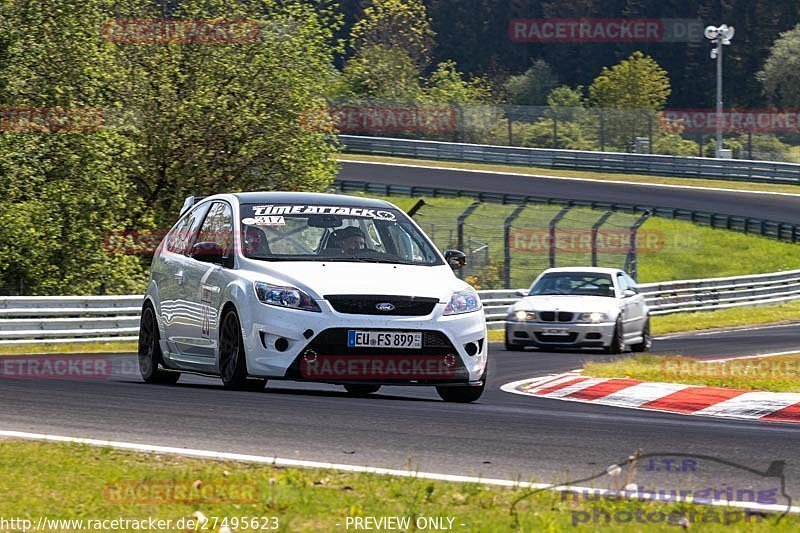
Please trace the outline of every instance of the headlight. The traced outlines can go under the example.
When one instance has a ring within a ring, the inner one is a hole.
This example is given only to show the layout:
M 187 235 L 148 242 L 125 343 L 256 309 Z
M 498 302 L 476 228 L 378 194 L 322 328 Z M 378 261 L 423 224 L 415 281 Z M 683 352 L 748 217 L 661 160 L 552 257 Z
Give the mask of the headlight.
M 517 321 L 521 322 L 526 321 L 536 321 L 536 313 L 532 311 L 518 310 L 512 314 L 513 318 Z
M 258 299 L 263 303 L 270 305 L 316 312 L 321 312 L 320 308 L 314 300 L 306 293 L 294 287 L 290 287 L 278 286 L 262 282 L 255 282 L 255 288 Z
M 482 307 L 480 300 L 474 289 L 469 288 L 454 293 L 444 311 L 444 315 L 453 315 L 477 311 L 481 309 Z
M 578 317 L 578 321 L 581 322 L 598 323 L 606 321 L 610 318 L 607 314 L 599 312 L 591 312 L 589 313 L 581 313 Z

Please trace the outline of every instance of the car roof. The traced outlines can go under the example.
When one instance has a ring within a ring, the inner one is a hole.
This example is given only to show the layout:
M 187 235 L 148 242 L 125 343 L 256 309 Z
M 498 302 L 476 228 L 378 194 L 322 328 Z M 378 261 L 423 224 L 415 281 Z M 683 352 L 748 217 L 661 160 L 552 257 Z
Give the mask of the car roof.
M 618 268 L 596 267 L 556 267 L 545 270 L 542 274 L 553 272 L 572 272 L 589 273 L 608 274 L 613 275 L 619 273 L 624 273 L 624 271 Z
M 385 201 L 369 198 L 344 195 L 319 193 L 270 191 L 246 192 L 233 194 L 241 204 L 263 203 L 274 204 L 278 203 L 293 204 L 314 204 L 349 207 L 395 208 L 391 203 Z

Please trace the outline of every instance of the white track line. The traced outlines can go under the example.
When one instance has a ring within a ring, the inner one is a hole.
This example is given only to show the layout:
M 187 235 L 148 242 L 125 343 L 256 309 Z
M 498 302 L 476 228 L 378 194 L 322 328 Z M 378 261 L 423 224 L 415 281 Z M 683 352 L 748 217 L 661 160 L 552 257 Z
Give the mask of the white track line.
M 373 474 L 454 482 L 474 483 L 504 487 L 537 489 L 559 491 L 572 491 L 585 493 L 598 489 L 590 487 L 536 483 L 446 474 L 421 472 L 354 465 L 341 464 L 222 452 L 124 442 L 62 436 L 5 430 L 0 430 L 0 436 L 23 439 L 82 444 L 93 446 L 110 447 L 141 452 L 158 453 L 218 460 L 226 460 L 273 465 L 277 466 L 324 469 Z M 752 502 L 698 502 L 698 504 L 726 507 L 733 507 L 770 512 L 785 512 L 787 507 L 774 504 L 760 504 Z M 789 512 L 800 513 L 800 505 L 787 508 Z M 627 499 L 638 499 L 637 494 L 621 493 Z M 690 496 L 686 501 L 692 503 Z
M 486 170 L 468 169 L 453 167 L 449 167 L 381 162 L 366 161 L 338 158 L 340 162 L 386 166 L 417 168 L 429 170 L 446 170 L 462 172 L 511 176 L 545 179 L 625 185 L 635 185 L 649 187 L 695 190 L 702 190 L 733 193 L 800 197 L 800 194 L 796 193 L 732 189 L 720 187 L 709 187 L 685 185 L 665 184 L 618 180 L 603 180 L 599 179 L 543 175 Z M 702 178 L 684 178 L 688 179 L 704 179 Z

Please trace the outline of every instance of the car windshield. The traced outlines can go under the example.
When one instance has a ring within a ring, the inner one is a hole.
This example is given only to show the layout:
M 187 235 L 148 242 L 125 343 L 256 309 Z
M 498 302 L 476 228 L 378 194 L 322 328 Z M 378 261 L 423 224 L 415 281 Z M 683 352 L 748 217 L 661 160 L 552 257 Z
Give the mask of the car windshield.
M 394 208 L 374 208 L 354 206 L 308 205 L 302 204 L 241 204 L 242 248 L 244 256 L 253 259 L 275 261 L 326 261 L 369 262 L 423 265 L 442 265 L 443 261 L 429 240 L 408 218 L 405 214 Z
M 611 276 L 607 274 L 578 272 L 554 272 L 543 275 L 534 285 L 528 294 L 532 296 L 539 295 L 560 295 L 593 296 L 614 297 L 614 290 Z

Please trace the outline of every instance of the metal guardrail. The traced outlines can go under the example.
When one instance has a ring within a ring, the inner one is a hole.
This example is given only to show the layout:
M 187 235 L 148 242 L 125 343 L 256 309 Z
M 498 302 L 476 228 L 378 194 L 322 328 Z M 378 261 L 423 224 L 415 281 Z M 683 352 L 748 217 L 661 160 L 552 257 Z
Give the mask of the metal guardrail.
M 137 340 L 139 317 L 143 296 L 125 296 L 53 297 L 0 297 L 0 345 L 42 343 L 130 341 Z M 653 316 L 682 312 L 704 311 L 746 306 L 762 305 L 800 299 L 800 270 L 766 274 L 639 284 L 639 289 L 644 295 Z M 489 329 L 503 329 L 509 306 L 517 302 L 527 290 L 486 290 L 478 291 L 483 303 Z
M 760 161 L 625 153 L 515 147 L 376 137 L 342 135 L 338 136 L 347 152 L 377 155 L 396 156 L 448 161 L 490 163 L 544 167 L 548 168 L 615 172 L 755 182 L 800 184 L 800 164 Z

